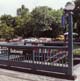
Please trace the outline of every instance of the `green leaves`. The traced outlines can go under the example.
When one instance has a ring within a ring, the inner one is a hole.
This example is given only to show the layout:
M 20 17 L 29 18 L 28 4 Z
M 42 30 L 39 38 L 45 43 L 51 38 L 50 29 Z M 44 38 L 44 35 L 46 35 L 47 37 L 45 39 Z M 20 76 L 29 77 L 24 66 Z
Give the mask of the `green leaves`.
M 53 23 L 55 24 L 60 24 L 61 20 L 61 18 L 63 11 L 61 10 L 54 10 L 46 6 L 41 6 L 43 7 L 36 7 L 32 12 L 31 11 L 34 25 L 34 32 L 33 30 L 34 34 L 36 31 L 38 35 L 39 33 L 39 31 L 45 31 L 43 30 L 47 31 L 45 30 L 51 30 L 52 27 L 51 27 Z M 52 31 L 54 32 L 54 28 Z M 60 25 L 58 25 L 58 26 L 59 26 Z M 57 31 L 57 30 L 56 29 L 56 31 Z
M 80 37 L 80 0 L 75 0 L 75 4 L 76 6 L 74 10 L 74 16 L 73 14 L 74 22 L 74 26 L 77 26 L 75 28 L 77 29 L 75 30 L 79 35 Z
M 10 15 L 2 15 L 0 19 L 1 23 L 0 24 L 0 37 L 3 38 L 7 38 L 5 39 L 17 36 L 28 37 L 35 36 L 39 36 L 40 33 L 44 31 L 48 31 L 48 30 L 53 33 L 52 34 L 51 36 L 56 36 L 58 35 L 54 32 L 60 32 L 60 30 L 57 30 L 60 26 L 61 17 L 63 12 L 62 10 L 54 10 L 46 6 L 42 6 L 41 8 L 41 6 L 37 7 L 36 8 L 31 11 L 33 12 L 29 12 L 29 10 L 30 9 L 26 8 L 23 4 L 20 9 L 19 7 L 17 10 L 17 16 L 13 17 Z M 42 33 L 41 35 L 43 36 Z
M 0 27 L 0 37 L 2 38 L 9 39 L 13 38 L 14 34 L 14 29 L 13 28 L 8 26 L 5 24 L 1 24 Z

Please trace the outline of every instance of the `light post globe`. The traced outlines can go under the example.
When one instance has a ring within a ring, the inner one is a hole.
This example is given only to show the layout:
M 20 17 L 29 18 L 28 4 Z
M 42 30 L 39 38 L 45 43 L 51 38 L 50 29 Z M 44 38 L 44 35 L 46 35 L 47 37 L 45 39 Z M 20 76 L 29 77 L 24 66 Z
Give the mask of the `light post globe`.
M 69 11 L 72 10 L 70 11 L 74 10 L 75 6 L 75 3 L 73 2 L 67 2 L 64 9 L 68 11 L 69 9 Z

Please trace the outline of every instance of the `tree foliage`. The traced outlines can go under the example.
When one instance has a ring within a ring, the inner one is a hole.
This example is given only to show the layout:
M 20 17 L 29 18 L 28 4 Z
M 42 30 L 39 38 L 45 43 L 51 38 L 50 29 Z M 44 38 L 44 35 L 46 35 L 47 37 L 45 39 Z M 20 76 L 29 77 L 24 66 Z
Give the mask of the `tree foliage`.
M 78 24 L 76 25 L 76 27 L 77 25 L 76 30 L 80 37 L 80 0 L 75 0 L 75 4 L 76 6 L 74 10 L 74 23 Z
M 61 25 L 60 27 L 61 18 L 63 11 L 61 10 L 54 10 L 46 6 L 42 6 L 36 7 L 36 8 L 31 11 L 33 12 L 29 12 L 29 10 L 30 9 L 26 8 L 23 4 L 20 9 L 19 7 L 17 10 L 17 16 L 13 17 L 10 15 L 6 15 L 6 14 L 1 16 L 0 19 L 0 37 L 3 38 L 9 39 L 10 38 L 18 36 L 27 37 L 35 36 L 40 37 L 40 36 L 53 37 L 58 36 L 56 35 L 60 34 L 61 30 L 60 29 Z M 43 32 L 44 34 L 44 35 L 42 34 Z
M 14 37 L 14 29 L 12 27 L 8 26 L 5 24 L 1 24 L 0 27 L 0 36 L 1 38 L 10 39 Z
M 46 6 L 41 6 L 43 7 L 37 7 L 32 11 L 32 15 L 34 27 L 34 31 L 32 32 L 36 33 L 37 36 L 39 33 L 39 31 L 47 31 L 50 30 L 48 31 L 52 30 L 54 33 L 54 29 L 52 27 L 52 23 L 53 24 L 59 24 L 61 19 L 62 11 L 58 10 L 54 10 Z M 57 29 L 56 31 L 58 32 Z M 54 26 L 56 25 L 53 25 Z M 59 29 L 59 26 L 58 27 Z M 49 34 L 50 34 L 50 33 L 49 32 Z

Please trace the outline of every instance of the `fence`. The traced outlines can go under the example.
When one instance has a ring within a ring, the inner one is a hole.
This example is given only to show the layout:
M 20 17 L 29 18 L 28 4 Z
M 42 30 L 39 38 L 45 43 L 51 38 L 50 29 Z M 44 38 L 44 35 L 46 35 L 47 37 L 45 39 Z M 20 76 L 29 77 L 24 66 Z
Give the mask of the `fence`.
M 0 65 L 2 65 L 12 67 L 16 67 L 29 69 L 38 71 L 42 71 L 51 72 L 51 73 L 53 72 L 66 74 L 70 75 L 69 72 L 70 68 L 69 63 L 69 58 L 70 60 L 68 53 L 68 47 L 66 45 L 58 46 L 46 46 L 42 45 L 38 46 L 30 45 L 32 46 L 20 45 L 6 44 L 2 45 L 4 44 L 1 45 L 0 43 L 1 48 L 0 49 L 1 49 L 0 60 Z

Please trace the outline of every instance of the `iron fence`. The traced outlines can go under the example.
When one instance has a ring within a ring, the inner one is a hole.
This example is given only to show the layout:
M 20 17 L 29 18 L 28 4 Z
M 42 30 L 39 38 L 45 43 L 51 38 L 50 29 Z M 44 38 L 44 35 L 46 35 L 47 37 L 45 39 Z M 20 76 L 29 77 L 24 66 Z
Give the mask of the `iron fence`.
M 45 45 L 37 46 L 33 46 L 35 45 L 30 46 L 22 45 L 18 45 L 6 44 L 4 45 L 0 45 L 1 47 L 0 49 L 2 50 L 0 54 L 0 65 L 3 65 L 11 67 L 16 67 L 30 69 L 34 70 L 38 71 L 37 70 L 41 71 L 42 69 L 42 71 L 55 72 L 67 74 L 69 69 L 69 59 L 71 58 L 68 58 L 68 47 L 66 46 L 43 46 Z

